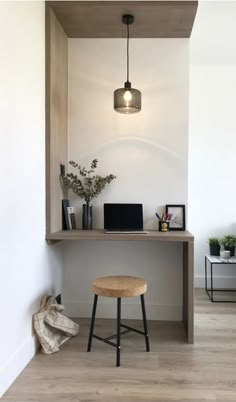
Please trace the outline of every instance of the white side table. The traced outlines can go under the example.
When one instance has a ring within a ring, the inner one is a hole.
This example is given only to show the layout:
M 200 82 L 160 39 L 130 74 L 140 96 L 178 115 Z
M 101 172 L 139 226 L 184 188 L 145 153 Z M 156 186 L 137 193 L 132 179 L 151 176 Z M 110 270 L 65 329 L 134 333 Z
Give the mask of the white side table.
M 225 264 L 236 264 L 236 257 L 230 257 L 229 259 L 225 259 L 221 257 L 215 256 L 211 256 L 207 255 L 206 257 L 205 255 L 205 289 L 208 296 L 212 303 L 213 302 L 218 302 L 235 303 L 236 301 L 236 297 L 235 300 L 218 300 L 214 299 L 214 293 L 215 291 L 220 292 L 236 292 L 236 289 L 230 289 L 232 288 L 224 289 L 218 289 L 220 288 L 215 289 L 213 283 L 214 279 L 214 275 L 213 269 L 214 265 Z M 210 287 L 208 287 L 208 267 L 210 264 L 210 276 L 209 274 L 210 282 Z

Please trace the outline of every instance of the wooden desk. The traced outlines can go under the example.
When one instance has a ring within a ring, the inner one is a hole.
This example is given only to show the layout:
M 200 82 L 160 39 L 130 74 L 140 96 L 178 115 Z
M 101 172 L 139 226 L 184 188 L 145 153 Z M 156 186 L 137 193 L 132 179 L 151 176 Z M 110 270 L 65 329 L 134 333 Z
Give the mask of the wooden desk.
M 183 313 L 182 315 L 188 343 L 193 343 L 194 339 L 193 328 L 194 323 L 193 314 L 193 288 L 194 246 L 194 237 L 189 231 L 170 231 L 165 233 L 157 231 L 149 231 L 149 234 L 105 234 L 103 229 L 98 230 L 82 230 L 60 231 L 47 235 L 46 239 L 49 244 L 63 240 L 84 240 L 89 241 L 93 240 L 108 241 L 156 241 L 175 242 L 179 242 L 183 244 Z

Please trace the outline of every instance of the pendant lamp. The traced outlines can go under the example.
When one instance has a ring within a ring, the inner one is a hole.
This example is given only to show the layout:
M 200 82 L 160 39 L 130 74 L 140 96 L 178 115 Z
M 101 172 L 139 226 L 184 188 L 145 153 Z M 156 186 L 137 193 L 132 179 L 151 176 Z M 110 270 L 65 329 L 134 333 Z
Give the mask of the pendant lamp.
M 129 80 L 129 25 L 133 23 L 134 19 L 133 15 L 126 15 L 128 14 L 122 16 L 122 22 L 127 25 L 127 80 L 124 84 L 124 88 L 119 88 L 114 91 L 114 110 L 121 113 L 129 114 L 139 112 L 141 109 L 141 92 L 138 90 L 131 87 L 131 83 Z

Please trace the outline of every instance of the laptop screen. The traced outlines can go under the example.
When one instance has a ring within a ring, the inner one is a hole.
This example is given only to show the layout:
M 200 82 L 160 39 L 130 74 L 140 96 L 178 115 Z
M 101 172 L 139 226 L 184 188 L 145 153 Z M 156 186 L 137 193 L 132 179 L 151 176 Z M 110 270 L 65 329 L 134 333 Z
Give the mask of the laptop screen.
M 111 203 L 109 204 L 104 204 L 104 230 L 118 230 L 120 231 L 124 230 L 132 230 L 134 231 L 143 230 L 143 211 L 142 204 L 121 204 Z

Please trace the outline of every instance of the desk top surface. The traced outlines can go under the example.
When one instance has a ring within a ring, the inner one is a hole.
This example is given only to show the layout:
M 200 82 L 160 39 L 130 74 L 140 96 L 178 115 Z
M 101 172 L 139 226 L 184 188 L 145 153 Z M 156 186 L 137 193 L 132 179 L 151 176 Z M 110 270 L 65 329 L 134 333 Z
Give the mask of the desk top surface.
M 194 242 L 194 237 L 190 232 L 186 231 L 172 231 L 164 232 L 154 231 L 150 230 L 148 234 L 139 234 L 135 233 L 129 234 L 121 233 L 123 234 L 112 234 L 104 233 L 104 229 L 95 229 L 93 230 L 73 230 L 59 231 L 46 235 L 46 239 L 51 240 L 103 240 L 101 241 L 110 240 L 115 240 L 126 241 L 133 240 L 138 241 L 142 240 L 143 241 L 147 240 L 148 241 L 152 240 L 161 241 L 186 242 Z

